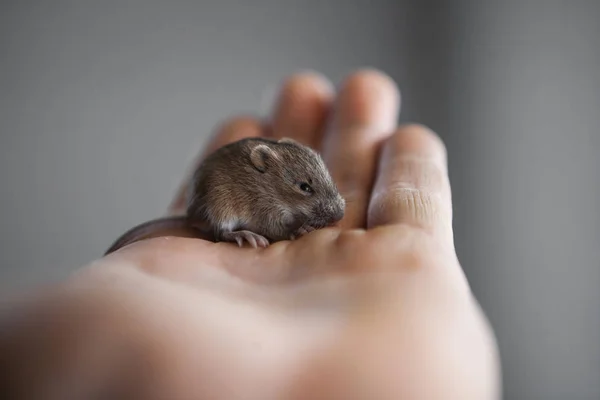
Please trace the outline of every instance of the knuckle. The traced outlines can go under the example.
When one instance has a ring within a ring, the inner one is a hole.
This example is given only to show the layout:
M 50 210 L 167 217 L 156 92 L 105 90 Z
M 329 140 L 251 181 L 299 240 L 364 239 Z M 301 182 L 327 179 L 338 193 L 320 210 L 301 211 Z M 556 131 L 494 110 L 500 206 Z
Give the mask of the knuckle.
M 377 225 L 384 224 L 391 221 L 407 224 L 424 230 L 429 231 L 438 225 L 440 221 L 448 219 L 449 213 L 447 202 L 444 201 L 440 193 L 418 189 L 401 185 L 387 189 L 375 198 L 370 209 L 370 224 Z
M 413 220 L 423 225 L 429 226 L 438 221 L 443 208 L 443 203 L 438 193 L 415 189 L 408 189 L 400 187 L 392 191 L 393 196 L 396 198 L 400 208 L 409 220 Z
M 436 192 L 441 192 L 448 189 L 448 177 L 446 171 L 440 164 L 429 158 L 425 157 L 402 155 L 398 155 L 395 159 L 390 162 L 391 172 L 389 177 L 390 183 L 387 185 L 394 189 L 413 189 Z

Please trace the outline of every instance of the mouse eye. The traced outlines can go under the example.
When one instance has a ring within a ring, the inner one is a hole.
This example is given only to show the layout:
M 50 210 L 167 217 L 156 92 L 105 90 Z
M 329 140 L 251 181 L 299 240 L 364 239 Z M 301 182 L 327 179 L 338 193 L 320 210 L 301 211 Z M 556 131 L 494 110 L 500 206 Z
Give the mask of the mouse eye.
M 303 191 L 307 193 L 313 193 L 314 191 L 312 187 L 307 183 L 305 182 L 303 182 L 299 184 L 299 188 Z

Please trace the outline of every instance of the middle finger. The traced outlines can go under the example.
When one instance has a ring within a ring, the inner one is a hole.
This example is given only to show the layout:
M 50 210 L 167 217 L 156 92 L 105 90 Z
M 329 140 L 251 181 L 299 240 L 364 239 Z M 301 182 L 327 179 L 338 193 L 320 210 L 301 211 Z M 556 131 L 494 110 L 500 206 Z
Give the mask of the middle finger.
M 356 73 L 347 78 L 342 87 L 333 113 L 332 130 L 324 139 L 322 152 L 333 178 L 346 202 L 346 211 L 340 226 L 344 228 L 355 228 L 366 227 L 367 206 L 377 164 L 376 160 L 380 143 L 393 133 L 396 125 L 400 107 L 400 96 L 398 88 L 390 77 L 378 71 L 364 70 Z

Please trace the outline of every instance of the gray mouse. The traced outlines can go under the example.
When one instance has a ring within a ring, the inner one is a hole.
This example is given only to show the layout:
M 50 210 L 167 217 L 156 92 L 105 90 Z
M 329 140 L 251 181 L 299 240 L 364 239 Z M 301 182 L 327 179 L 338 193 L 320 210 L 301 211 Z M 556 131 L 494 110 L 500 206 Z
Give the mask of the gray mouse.
M 219 148 L 202 162 L 193 176 L 188 197 L 187 217 L 192 225 L 199 220 L 201 226 L 207 223 L 212 228 L 217 241 L 237 242 L 240 247 L 245 240 L 254 247 L 267 247 L 269 243 L 284 240 L 293 240 L 311 231 L 335 224 L 344 217 L 345 203 L 320 155 L 313 149 L 289 138 L 277 140 L 262 138 L 246 138 Z
M 108 253 L 141 236 L 152 227 L 158 224 L 165 228 L 192 227 L 204 232 L 211 232 L 216 241 L 236 242 L 241 248 L 246 241 L 253 247 L 267 247 L 271 243 L 283 240 L 294 240 L 311 231 L 333 225 L 343 218 L 345 210 L 345 201 L 339 192 L 322 158 L 315 150 L 292 139 L 245 138 L 221 147 L 204 159 L 193 174 L 188 190 L 186 215 L 179 217 L 167 217 L 148 222 L 132 229 L 119 238 L 106 253 Z

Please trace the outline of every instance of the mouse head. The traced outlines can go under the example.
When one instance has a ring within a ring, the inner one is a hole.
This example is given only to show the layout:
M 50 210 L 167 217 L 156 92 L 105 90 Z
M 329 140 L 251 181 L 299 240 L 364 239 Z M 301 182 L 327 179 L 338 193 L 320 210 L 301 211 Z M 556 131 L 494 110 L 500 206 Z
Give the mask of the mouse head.
M 273 201 L 275 206 L 283 206 L 286 212 L 292 214 L 297 221 L 317 229 L 334 224 L 343 218 L 345 209 L 345 202 L 331 176 L 321 156 L 311 148 L 289 138 L 285 138 L 274 142 L 257 143 L 251 150 L 250 157 L 253 166 L 265 179 L 266 184 L 273 195 Z

